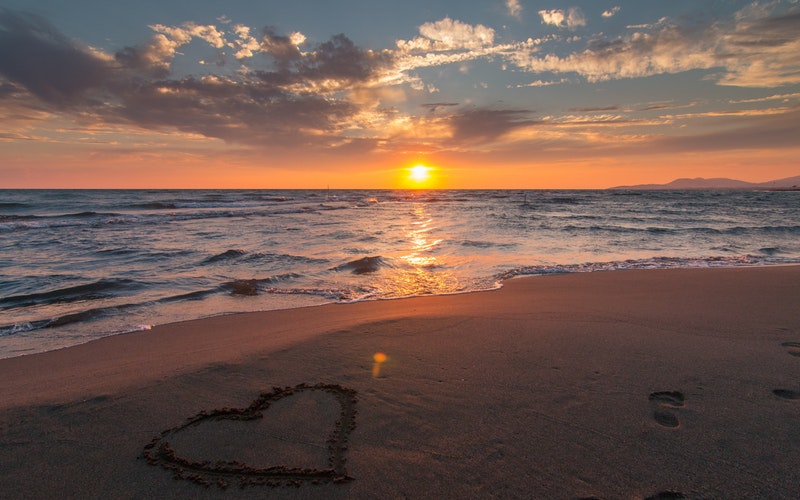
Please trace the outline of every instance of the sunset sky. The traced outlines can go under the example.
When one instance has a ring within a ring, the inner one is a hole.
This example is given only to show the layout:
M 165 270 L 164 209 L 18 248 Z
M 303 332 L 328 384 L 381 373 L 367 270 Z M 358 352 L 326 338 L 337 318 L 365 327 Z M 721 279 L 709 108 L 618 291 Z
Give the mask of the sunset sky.
M 0 0 L 0 188 L 47 187 L 324 188 L 602 188 L 622 184 L 668 182 L 679 177 L 730 177 L 755 182 L 800 175 L 800 1 L 559 1 L 519 0 L 382 2 L 373 0 L 217 1 Z M 414 165 L 429 166 L 428 175 L 409 175 Z

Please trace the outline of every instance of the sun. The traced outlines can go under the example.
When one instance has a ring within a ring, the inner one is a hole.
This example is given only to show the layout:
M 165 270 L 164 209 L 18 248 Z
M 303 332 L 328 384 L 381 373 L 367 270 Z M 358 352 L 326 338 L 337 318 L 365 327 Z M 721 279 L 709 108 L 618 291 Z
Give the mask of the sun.
M 415 165 L 409 169 L 409 179 L 415 183 L 422 184 L 431 179 L 431 168 L 424 165 Z
M 396 181 L 397 186 L 403 189 L 420 190 L 435 189 L 440 188 L 442 181 L 442 170 L 438 167 L 430 166 L 424 163 L 411 163 L 403 167 L 395 170 L 397 176 Z

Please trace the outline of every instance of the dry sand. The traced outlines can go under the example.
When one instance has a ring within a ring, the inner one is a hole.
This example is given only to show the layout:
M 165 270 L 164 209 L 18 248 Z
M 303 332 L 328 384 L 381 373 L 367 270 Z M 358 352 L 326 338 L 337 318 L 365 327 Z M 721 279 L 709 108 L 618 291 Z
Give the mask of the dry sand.
M 0 496 L 4 498 L 203 498 L 234 497 L 346 498 L 650 498 L 799 498 L 800 489 L 800 266 L 789 267 L 636 271 L 548 276 L 510 280 L 500 291 L 236 315 L 174 324 L 57 351 L 0 361 Z

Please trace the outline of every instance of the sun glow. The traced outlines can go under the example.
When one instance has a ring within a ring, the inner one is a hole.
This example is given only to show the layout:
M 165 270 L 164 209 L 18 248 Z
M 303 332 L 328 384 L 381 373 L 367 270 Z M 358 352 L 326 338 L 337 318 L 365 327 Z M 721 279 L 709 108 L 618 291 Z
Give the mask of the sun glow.
M 395 185 L 399 188 L 413 190 L 422 190 L 441 189 L 444 184 L 446 171 L 440 167 L 434 166 L 419 162 L 421 163 L 409 163 L 393 171 L 395 175 Z
M 424 165 L 419 164 L 409 168 L 408 171 L 408 179 L 412 184 L 422 185 L 426 183 L 431 180 L 431 174 L 432 168 Z

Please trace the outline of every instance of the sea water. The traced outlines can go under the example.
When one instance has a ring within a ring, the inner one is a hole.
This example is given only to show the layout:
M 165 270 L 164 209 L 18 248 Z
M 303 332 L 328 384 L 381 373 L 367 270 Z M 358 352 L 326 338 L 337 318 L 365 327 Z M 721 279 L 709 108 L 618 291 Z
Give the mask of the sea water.
M 506 279 L 519 275 L 649 268 L 740 266 L 800 263 L 800 192 L 759 191 L 466 191 L 407 191 L 123 190 L 0 190 L 0 357 L 9 357 L 65 347 L 100 337 L 145 329 L 157 324 L 236 312 L 297 308 L 319 304 L 477 291 L 497 288 Z

